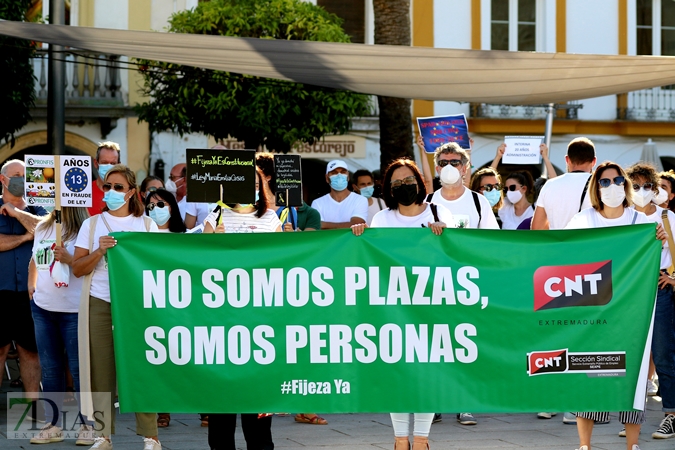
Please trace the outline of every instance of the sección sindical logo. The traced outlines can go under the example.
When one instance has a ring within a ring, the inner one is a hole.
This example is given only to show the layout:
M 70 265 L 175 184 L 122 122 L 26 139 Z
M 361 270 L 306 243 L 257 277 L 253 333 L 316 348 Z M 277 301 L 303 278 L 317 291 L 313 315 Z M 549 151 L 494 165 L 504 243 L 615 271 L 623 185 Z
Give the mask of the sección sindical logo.
M 536 351 L 527 353 L 527 372 L 529 376 L 548 374 L 573 373 L 585 373 L 590 376 L 603 377 L 614 377 L 625 376 L 626 370 L 626 356 L 625 352 L 569 352 L 567 348 L 562 350 Z

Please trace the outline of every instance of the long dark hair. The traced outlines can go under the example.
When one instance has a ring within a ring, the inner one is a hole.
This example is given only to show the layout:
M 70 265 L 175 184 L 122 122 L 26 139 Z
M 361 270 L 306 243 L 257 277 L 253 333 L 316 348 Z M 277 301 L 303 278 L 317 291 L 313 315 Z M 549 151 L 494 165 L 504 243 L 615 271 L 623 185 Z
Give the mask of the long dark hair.
M 158 197 L 163 201 L 169 205 L 171 213 L 169 220 L 169 231 L 173 233 L 185 233 L 187 229 L 181 217 L 179 207 L 173 194 L 162 188 L 160 188 L 152 192 L 148 192 L 145 201 L 145 209 L 146 215 L 149 215 L 148 205 L 153 202 L 153 197 Z
M 414 161 L 405 158 L 401 158 L 392 162 L 386 169 L 383 182 L 383 198 L 386 205 L 389 209 L 394 210 L 398 209 L 398 203 L 394 198 L 391 191 L 391 184 L 393 172 L 397 169 L 403 167 L 408 167 L 413 173 L 417 181 L 418 193 L 414 204 L 422 205 L 426 197 L 426 188 L 421 174 Z

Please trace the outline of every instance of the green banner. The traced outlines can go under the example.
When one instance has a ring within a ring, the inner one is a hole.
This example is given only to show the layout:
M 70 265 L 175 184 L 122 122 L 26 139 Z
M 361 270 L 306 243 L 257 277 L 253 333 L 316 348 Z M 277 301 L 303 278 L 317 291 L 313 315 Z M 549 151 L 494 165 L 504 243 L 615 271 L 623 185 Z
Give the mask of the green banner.
M 661 243 L 655 239 L 654 224 L 600 229 L 546 232 L 457 229 L 446 229 L 440 237 L 425 229 L 368 229 L 358 238 L 348 230 L 297 233 L 186 235 L 143 233 L 114 233 L 119 245 L 108 251 L 120 406 L 123 412 L 260 412 L 315 411 L 325 413 L 352 412 L 425 412 L 444 411 L 505 412 L 629 410 L 644 401 L 644 386 L 637 388 L 640 371 L 644 379 L 649 351 L 646 347 L 656 291 Z

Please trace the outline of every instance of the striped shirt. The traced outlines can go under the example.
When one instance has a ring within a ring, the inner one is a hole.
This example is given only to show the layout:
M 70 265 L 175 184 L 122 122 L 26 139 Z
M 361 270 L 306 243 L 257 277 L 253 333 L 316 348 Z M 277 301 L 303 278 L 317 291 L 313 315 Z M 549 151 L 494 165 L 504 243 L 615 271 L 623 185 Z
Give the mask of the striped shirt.
M 274 232 L 282 225 L 274 210 L 269 209 L 259 218 L 255 216 L 255 212 L 249 213 L 236 213 L 229 209 L 222 209 L 222 222 L 225 227 L 225 233 L 257 233 Z

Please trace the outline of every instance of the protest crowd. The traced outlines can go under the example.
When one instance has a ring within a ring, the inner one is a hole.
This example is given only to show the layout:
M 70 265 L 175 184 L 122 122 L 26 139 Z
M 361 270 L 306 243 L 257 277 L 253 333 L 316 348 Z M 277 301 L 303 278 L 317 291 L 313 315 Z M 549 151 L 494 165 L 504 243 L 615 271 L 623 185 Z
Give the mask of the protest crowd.
M 105 392 L 105 397 L 63 396 L 57 401 L 78 401 L 85 418 L 93 410 L 113 410 L 107 434 L 95 433 L 92 422 L 82 422 L 76 443 L 100 450 L 113 449 L 115 394 L 117 387 L 107 252 L 118 243 L 109 233 L 124 231 L 151 233 L 233 233 L 310 232 L 331 229 L 351 229 L 355 239 L 366 239 L 370 228 L 428 228 L 433 235 L 441 236 L 446 228 L 472 228 L 494 230 L 550 230 L 596 228 L 656 222 L 656 237 L 662 244 L 649 377 L 644 387 L 649 395 L 661 395 L 665 417 L 652 435 L 654 439 L 675 438 L 675 319 L 672 245 L 675 232 L 675 172 L 658 173 L 650 164 L 638 163 L 626 168 L 611 162 L 597 163 L 594 144 L 583 136 L 570 141 L 565 159 L 568 173 L 556 174 L 544 143 L 539 149 L 548 175 L 534 180 L 529 171 L 518 171 L 502 176 L 497 169 L 507 145 L 500 145 L 490 166 L 472 172 L 471 151 L 451 142 L 438 147 L 433 154 L 433 169 L 424 156 L 420 167 L 410 159 L 393 160 L 379 179 L 367 170 L 352 171 L 345 160 L 329 161 L 324 176 L 330 192 L 308 204 L 302 201 L 300 206 L 278 206 L 273 154 L 258 152 L 255 157 L 255 201 L 249 204 L 234 203 L 213 205 L 188 201 L 186 163 L 175 164 L 166 180 L 151 176 L 141 181 L 120 160 L 120 146 L 113 142 L 100 143 L 93 164 L 97 179 L 92 185 L 93 207 L 63 207 L 59 217 L 62 245 L 57 246 L 57 213 L 27 204 L 25 196 L 25 162 L 10 159 L 1 167 L 0 230 L 0 297 L 5 305 L 3 323 L 0 329 L 0 367 L 11 352 L 18 352 L 23 386 L 26 392 L 49 391 L 55 393 Z M 443 420 L 441 413 L 411 411 L 414 426 L 411 434 L 409 413 L 391 413 L 395 450 L 429 450 L 432 424 Z M 236 414 L 202 412 L 201 425 L 208 428 L 208 446 L 213 450 L 235 450 Z M 273 413 L 241 414 L 240 422 L 249 450 L 273 450 L 272 427 Z M 161 450 L 159 429 L 171 426 L 170 413 L 136 413 L 136 433 L 143 438 L 143 450 Z M 590 450 L 594 424 L 609 421 L 609 412 L 563 412 L 563 423 L 577 424 L 580 450 Z M 628 450 L 639 450 L 638 439 L 645 412 L 628 411 L 618 414 Z M 62 423 L 47 423 L 30 442 L 37 445 L 63 441 Z M 322 426 L 329 422 L 317 412 L 297 412 L 295 422 Z M 454 411 L 453 418 L 463 425 L 478 425 L 473 413 Z M 55 287 L 54 272 L 64 270 L 70 282 L 65 287 Z M 540 419 L 552 419 L 556 412 L 539 412 Z

